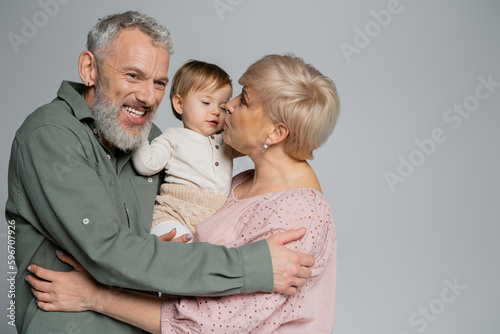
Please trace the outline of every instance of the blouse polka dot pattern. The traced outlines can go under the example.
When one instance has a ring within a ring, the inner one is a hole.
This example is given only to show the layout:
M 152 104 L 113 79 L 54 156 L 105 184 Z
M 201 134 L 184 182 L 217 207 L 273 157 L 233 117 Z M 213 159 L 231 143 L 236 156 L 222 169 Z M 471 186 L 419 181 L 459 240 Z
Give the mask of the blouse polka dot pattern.
M 293 228 L 307 227 L 307 233 L 303 238 L 288 244 L 289 248 L 313 255 L 316 261 L 312 269 L 312 277 L 296 294 L 289 296 L 277 293 L 259 293 L 207 298 L 185 298 L 173 301 L 165 301 L 162 306 L 162 333 L 332 333 L 335 315 L 336 279 L 336 236 L 332 214 L 325 197 L 319 192 L 310 188 L 301 188 L 262 195 L 240 200 L 236 198 L 233 189 L 252 175 L 253 171 L 245 171 L 234 178 L 228 200 L 219 212 L 198 226 L 195 241 L 201 241 L 224 245 L 228 247 L 236 247 L 266 238 L 275 233 Z

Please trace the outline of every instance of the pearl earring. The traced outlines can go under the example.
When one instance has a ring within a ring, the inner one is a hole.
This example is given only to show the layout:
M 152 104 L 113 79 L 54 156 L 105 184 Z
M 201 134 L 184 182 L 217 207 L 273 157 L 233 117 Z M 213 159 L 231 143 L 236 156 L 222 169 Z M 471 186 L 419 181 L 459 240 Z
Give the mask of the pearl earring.
M 262 154 L 263 153 L 267 150 L 269 146 L 268 144 L 268 140 L 267 139 L 263 146 L 261 152 L 262 150 Z

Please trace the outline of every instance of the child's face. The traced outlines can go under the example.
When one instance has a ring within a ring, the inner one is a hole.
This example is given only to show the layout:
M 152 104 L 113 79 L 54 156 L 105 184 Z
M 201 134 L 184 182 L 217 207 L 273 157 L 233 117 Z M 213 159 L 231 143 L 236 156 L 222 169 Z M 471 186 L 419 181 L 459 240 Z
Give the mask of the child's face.
M 212 93 L 209 89 L 190 93 L 180 101 L 182 110 L 181 109 L 182 120 L 184 124 L 184 127 L 199 133 L 205 136 L 209 136 L 221 132 L 223 128 L 226 112 L 225 105 L 229 100 L 231 96 L 231 87 L 227 85 Z

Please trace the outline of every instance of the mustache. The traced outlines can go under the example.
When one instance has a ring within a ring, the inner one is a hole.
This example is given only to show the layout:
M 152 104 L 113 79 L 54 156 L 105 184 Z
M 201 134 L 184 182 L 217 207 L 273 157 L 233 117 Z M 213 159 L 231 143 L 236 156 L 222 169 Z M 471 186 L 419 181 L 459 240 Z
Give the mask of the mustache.
M 144 104 L 136 100 L 132 101 L 123 101 L 121 105 L 121 107 L 127 106 L 138 110 L 140 109 L 145 111 L 146 112 L 153 112 L 157 109 L 152 106 L 144 106 Z
M 146 107 L 139 101 L 133 98 L 129 98 L 119 102 L 109 101 L 105 89 L 98 87 L 93 99 L 92 108 L 96 124 L 103 137 L 119 149 L 125 152 L 131 151 L 135 149 L 148 138 L 153 123 L 152 120 L 155 114 L 157 108 L 151 107 Z M 128 124 L 122 124 L 118 118 L 124 105 L 136 109 L 141 109 L 150 112 L 148 119 L 145 123 L 140 125 Z

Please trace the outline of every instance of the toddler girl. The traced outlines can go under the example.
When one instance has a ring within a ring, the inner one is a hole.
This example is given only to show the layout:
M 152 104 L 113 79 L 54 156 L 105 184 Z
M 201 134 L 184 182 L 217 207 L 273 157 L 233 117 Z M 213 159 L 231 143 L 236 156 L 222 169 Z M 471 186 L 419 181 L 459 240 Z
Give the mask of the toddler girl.
M 226 112 L 225 105 L 231 97 L 232 93 L 231 79 L 227 73 L 216 65 L 194 60 L 182 66 L 174 75 L 170 95 L 172 110 L 175 116 L 183 122 L 184 128 L 170 128 L 150 143 L 146 141 L 132 154 L 132 161 L 138 173 L 148 176 L 165 169 L 165 182 L 161 187 L 155 203 L 151 233 L 160 236 L 176 228 L 177 232 L 176 237 L 189 233 L 194 233 L 197 225 L 215 213 L 224 203 L 228 196 L 232 177 L 233 149 L 223 143 L 222 134 Z

